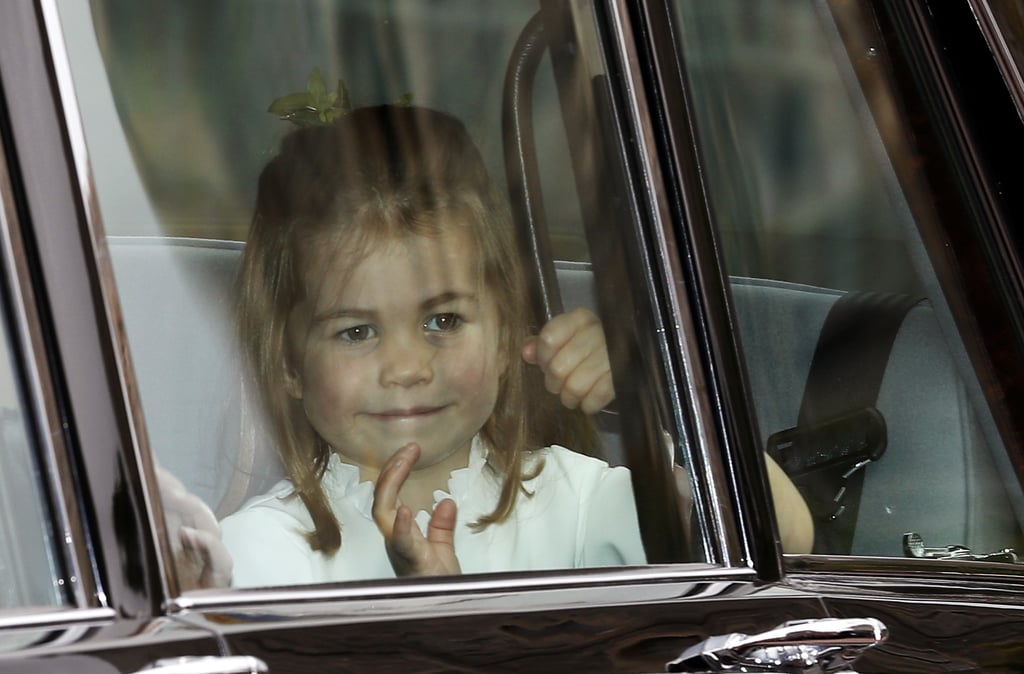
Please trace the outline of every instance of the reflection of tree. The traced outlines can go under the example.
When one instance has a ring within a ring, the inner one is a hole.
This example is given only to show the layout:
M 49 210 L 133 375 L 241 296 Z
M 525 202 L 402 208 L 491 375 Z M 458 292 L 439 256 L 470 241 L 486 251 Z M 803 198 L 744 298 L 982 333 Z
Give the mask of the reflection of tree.
M 815 4 L 802 0 L 772 0 L 763 2 L 679 0 L 684 51 L 717 221 L 721 230 L 731 273 L 786 279 L 842 288 L 909 289 L 915 285 L 889 198 L 861 117 L 851 103 L 850 80 L 845 77 L 835 58 L 841 46 L 831 43 Z
M 168 234 L 243 239 L 248 225 L 257 174 L 289 126 L 265 112 L 272 99 L 304 87 L 311 69 L 319 66 L 327 83 L 344 79 L 356 104 L 396 101 L 410 91 L 417 103 L 446 109 L 464 120 L 485 149 L 498 150 L 502 75 L 511 44 L 535 7 L 534 3 L 482 2 L 475 0 L 437 0 L 427 3 L 404 0 L 371 0 L 287 2 L 180 0 L 168 4 L 131 0 L 92 0 L 94 22 L 120 117 L 145 185 Z M 500 156 L 492 156 L 492 166 L 500 170 Z
M 277 92 L 270 91 L 276 73 L 275 64 L 259 55 L 248 54 L 252 43 L 273 44 L 271 26 L 278 25 L 280 37 L 308 45 L 312 21 L 300 11 L 281 12 L 282 5 L 237 2 L 215 3 L 193 0 L 177 3 L 139 3 L 132 0 L 100 0 L 93 3 L 95 25 L 120 116 L 145 183 L 165 227 L 175 234 L 222 236 L 243 233 L 259 160 L 273 146 L 274 121 L 259 114 Z M 245 37 L 242 44 L 230 42 Z

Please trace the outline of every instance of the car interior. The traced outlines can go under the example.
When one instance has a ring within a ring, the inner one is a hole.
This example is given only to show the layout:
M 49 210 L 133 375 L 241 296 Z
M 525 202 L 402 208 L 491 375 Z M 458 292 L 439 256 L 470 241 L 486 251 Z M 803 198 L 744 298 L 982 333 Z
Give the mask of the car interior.
M 232 286 L 242 247 L 238 242 L 136 237 L 110 237 L 109 244 L 151 446 L 159 462 L 176 474 L 221 517 L 283 475 L 273 455 L 255 455 L 257 442 L 243 436 L 239 413 L 241 394 L 232 334 Z M 902 556 L 902 535 L 913 530 L 927 542 L 964 545 L 979 551 L 996 551 L 1020 539 L 1014 506 L 968 400 L 969 396 L 929 302 L 918 303 L 910 310 L 900 326 L 888 360 L 877 403 L 888 439 L 882 456 L 863 469 L 865 474 L 851 554 Z M 829 310 L 843 292 L 764 279 L 732 278 L 731 283 L 739 329 L 744 338 L 751 391 L 766 445 L 772 433 L 795 426 L 817 338 Z M 595 309 L 589 269 L 582 262 L 555 265 L 565 307 L 584 306 Z M 619 462 L 613 437 L 610 461 Z

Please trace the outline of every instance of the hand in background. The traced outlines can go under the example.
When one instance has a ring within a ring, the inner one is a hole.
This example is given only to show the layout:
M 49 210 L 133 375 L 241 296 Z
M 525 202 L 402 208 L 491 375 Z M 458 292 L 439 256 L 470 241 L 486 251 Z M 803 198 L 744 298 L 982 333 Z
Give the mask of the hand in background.
M 207 505 L 195 495 L 188 491 L 178 478 L 158 465 L 156 472 L 165 521 L 171 544 L 174 563 L 181 591 L 228 587 L 231 577 L 233 561 L 221 539 L 220 529 L 215 517 Z

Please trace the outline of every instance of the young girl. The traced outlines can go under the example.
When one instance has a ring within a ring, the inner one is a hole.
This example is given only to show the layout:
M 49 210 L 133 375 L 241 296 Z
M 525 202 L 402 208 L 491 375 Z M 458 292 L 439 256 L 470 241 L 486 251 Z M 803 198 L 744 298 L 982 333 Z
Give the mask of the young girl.
M 556 318 L 531 340 L 532 317 L 508 210 L 462 124 L 444 113 L 413 107 L 385 106 L 359 109 L 333 123 L 294 130 L 260 176 L 257 206 L 241 269 L 239 332 L 265 418 L 289 477 L 221 522 L 223 541 L 234 560 L 233 586 L 313 583 L 385 577 L 644 563 L 628 472 L 554 444 L 567 441 L 558 400 L 589 414 L 613 399 L 602 329 L 591 313 L 579 310 Z
M 494 571 L 644 562 L 627 471 L 550 444 L 559 439 L 558 399 L 544 392 L 545 373 L 568 404 L 595 410 L 612 398 L 601 327 L 587 312 L 565 315 L 548 330 L 548 346 L 526 345 L 527 356 L 557 365 L 543 373 L 525 363 L 522 354 L 532 320 L 508 211 L 463 125 L 445 114 L 415 107 L 383 106 L 357 110 L 330 125 L 302 128 L 290 134 L 260 177 L 257 207 L 242 263 L 239 329 L 256 388 L 289 478 L 222 522 L 223 539 L 234 560 L 234 586 L 321 582 L 403 575 Z

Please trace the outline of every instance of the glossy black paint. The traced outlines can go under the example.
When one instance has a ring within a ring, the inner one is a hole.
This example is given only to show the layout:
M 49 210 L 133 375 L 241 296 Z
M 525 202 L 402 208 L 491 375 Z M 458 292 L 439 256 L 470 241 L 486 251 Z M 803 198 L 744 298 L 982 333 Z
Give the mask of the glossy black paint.
M 821 607 L 815 594 L 787 588 L 755 588 L 745 578 L 730 582 L 695 580 L 691 582 L 666 582 L 545 591 L 524 590 L 514 595 L 499 592 L 447 593 L 437 598 L 424 618 L 381 621 L 372 617 L 373 605 L 357 599 L 337 606 L 350 617 L 331 612 L 332 604 L 281 603 L 201 612 L 207 621 L 221 624 L 233 649 L 265 660 L 274 671 L 315 672 L 328 662 L 339 671 L 535 671 L 658 672 L 685 647 L 714 634 L 739 630 L 754 633 L 767 629 L 766 616 L 821 616 Z M 279 623 L 276 630 L 260 624 L 271 612 Z M 540 610 L 522 611 L 528 605 Z

